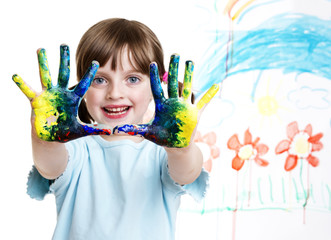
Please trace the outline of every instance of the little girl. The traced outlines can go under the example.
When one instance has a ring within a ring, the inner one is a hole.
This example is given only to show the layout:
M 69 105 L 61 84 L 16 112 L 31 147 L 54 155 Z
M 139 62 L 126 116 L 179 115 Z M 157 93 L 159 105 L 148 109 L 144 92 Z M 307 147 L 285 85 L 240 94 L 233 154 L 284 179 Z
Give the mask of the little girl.
M 65 45 L 61 45 L 61 60 L 57 86 L 52 85 L 44 49 L 38 50 L 39 68 L 43 91 L 38 93 L 29 88 L 19 76 L 15 75 L 12 78 L 30 100 L 33 111 L 31 118 L 34 167 L 29 176 L 28 185 L 28 195 L 41 201 L 47 193 L 53 193 L 55 197 L 58 217 L 53 239 L 136 239 L 174 239 L 176 215 L 182 194 L 188 193 L 198 200 L 203 199 L 207 186 L 208 174 L 202 168 L 202 154 L 193 141 L 196 126 L 203 107 L 215 94 L 218 89 L 215 85 L 195 106 L 190 103 L 193 62 L 187 61 L 182 97 L 178 97 L 177 73 L 179 57 L 173 54 L 169 65 L 168 89 L 169 99 L 163 96 L 160 79 L 165 73 L 162 47 L 154 33 L 146 26 L 139 22 L 122 19 L 107 19 L 94 25 L 83 35 L 77 50 L 77 77 L 81 80 L 73 90 L 67 90 L 69 75 L 69 48 Z M 152 98 L 155 103 L 155 117 L 150 123 L 142 124 L 143 117 Z

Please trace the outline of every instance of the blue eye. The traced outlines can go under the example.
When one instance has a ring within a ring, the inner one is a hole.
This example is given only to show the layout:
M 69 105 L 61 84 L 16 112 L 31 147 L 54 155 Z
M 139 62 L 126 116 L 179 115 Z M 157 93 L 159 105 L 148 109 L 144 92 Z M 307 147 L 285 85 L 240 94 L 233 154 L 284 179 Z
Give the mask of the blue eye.
M 136 83 L 140 81 L 140 79 L 136 77 L 129 77 L 128 80 L 129 83 Z
M 93 81 L 93 83 L 98 85 L 103 84 L 105 84 L 106 81 L 102 78 L 95 78 Z

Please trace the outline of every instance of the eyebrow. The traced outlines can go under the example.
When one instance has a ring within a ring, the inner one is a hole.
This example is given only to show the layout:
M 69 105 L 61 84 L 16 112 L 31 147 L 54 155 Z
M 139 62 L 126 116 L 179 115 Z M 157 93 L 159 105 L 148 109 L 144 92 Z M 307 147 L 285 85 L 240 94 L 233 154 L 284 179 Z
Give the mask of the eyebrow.
M 138 70 L 134 69 L 129 69 L 131 70 L 123 71 L 126 75 L 127 74 L 136 73 L 145 75 L 145 74 Z
M 125 75 L 130 74 L 134 74 L 147 75 L 149 74 L 146 74 L 136 69 L 131 66 L 131 68 L 127 70 L 123 70 L 123 74 Z M 109 75 L 108 71 L 107 69 L 103 69 L 99 68 L 96 74 L 97 77 L 98 74 L 103 75 Z M 113 71 L 115 70 L 110 70 Z

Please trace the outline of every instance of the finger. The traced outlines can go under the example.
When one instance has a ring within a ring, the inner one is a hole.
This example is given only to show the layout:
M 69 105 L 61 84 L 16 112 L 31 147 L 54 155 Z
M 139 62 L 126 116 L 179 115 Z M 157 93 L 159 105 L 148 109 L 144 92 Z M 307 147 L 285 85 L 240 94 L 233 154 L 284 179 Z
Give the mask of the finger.
M 16 74 L 12 76 L 13 81 L 16 83 L 16 84 L 21 90 L 29 99 L 31 101 L 34 97 L 35 99 L 36 94 L 23 80 L 21 77 Z
M 43 87 L 43 88 L 50 89 L 52 86 L 50 72 L 49 70 L 47 58 L 45 49 L 38 49 L 37 52 L 38 56 L 39 68 L 40 77 Z
M 192 79 L 194 67 L 194 63 L 191 61 L 186 61 L 185 66 L 185 70 L 183 86 L 182 95 L 184 99 L 185 100 L 186 100 L 190 99 L 191 93 L 192 83 Z
M 173 54 L 171 57 L 169 65 L 168 80 L 168 90 L 169 98 L 178 98 L 178 70 L 179 60 L 180 56 L 176 54 Z
M 125 124 L 127 125 L 116 126 L 113 131 L 113 134 L 118 135 L 125 133 L 131 135 L 136 135 L 145 136 L 145 135 L 148 131 L 149 124 L 143 124 L 133 125 Z
M 62 88 L 67 88 L 69 80 L 70 74 L 70 57 L 69 46 L 63 44 L 63 45 L 60 46 L 60 63 L 58 81 L 58 86 Z
M 217 84 L 213 84 L 209 89 L 203 96 L 199 101 L 197 105 L 197 107 L 199 110 L 205 106 L 215 95 L 218 91 L 219 89 L 219 85 Z
M 86 92 L 90 86 L 99 67 L 99 63 L 97 61 L 93 61 L 90 66 L 81 80 L 77 85 L 74 90 L 74 93 L 81 97 L 83 97 Z
M 84 130 L 84 134 L 87 135 L 112 135 L 112 130 L 109 126 L 102 124 L 86 124 L 80 123 Z
M 165 98 L 164 97 L 163 89 L 162 88 L 158 70 L 157 64 L 154 62 L 150 64 L 150 73 L 151 87 L 155 103 L 158 107 L 163 102 Z

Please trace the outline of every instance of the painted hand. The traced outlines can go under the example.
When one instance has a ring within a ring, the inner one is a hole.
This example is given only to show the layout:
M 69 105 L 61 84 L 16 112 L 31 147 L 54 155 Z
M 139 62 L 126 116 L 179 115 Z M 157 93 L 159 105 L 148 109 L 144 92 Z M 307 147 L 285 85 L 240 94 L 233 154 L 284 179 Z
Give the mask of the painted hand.
M 111 135 L 111 129 L 101 129 L 96 125 L 85 125 L 77 118 L 79 104 L 82 98 L 89 87 L 98 69 L 99 65 L 96 61 L 93 61 L 82 79 L 73 90 L 68 90 L 68 86 L 70 71 L 70 60 L 69 47 L 65 45 L 61 45 L 60 50 L 60 65 L 57 85 L 53 87 L 51 79 L 45 50 L 41 49 L 37 50 L 39 66 L 39 70 L 42 86 L 42 92 L 38 93 L 33 90 L 17 75 L 13 75 L 12 79 L 31 102 L 32 110 L 32 127 L 35 128 L 36 133 L 39 138 L 46 141 L 53 141 L 64 142 L 88 135 L 102 134 Z
M 191 140 L 194 131 L 198 122 L 198 119 L 204 106 L 210 101 L 217 92 L 219 88 L 217 84 L 213 85 L 200 100 L 196 106 L 190 103 L 193 70 L 194 66 L 192 61 L 187 61 L 185 71 L 182 94 L 182 98 L 178 96 L 178 71 L 179 55 L 172 55 L 171 57 L 168 76 L 168 93 L 169 97 L 167 100 L 164 96 L 156 63 L 151 63 L 150 68 L 150 74 L 151 84 L 155 105 L 155 116 L 152 122 L 148 124 L 132 125 L 124 125 L 115 127 L 114 134 L 127 133 L 131 135 L 140 135 L 149 140 L 159 145 L 167 147 L 174 147 L 179 148 L 188 146 Z

